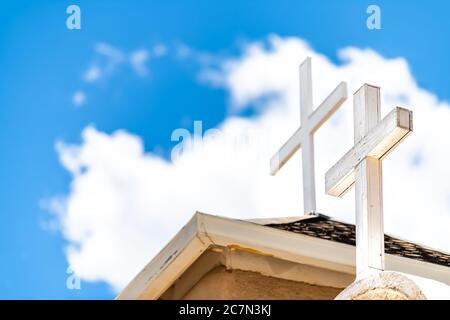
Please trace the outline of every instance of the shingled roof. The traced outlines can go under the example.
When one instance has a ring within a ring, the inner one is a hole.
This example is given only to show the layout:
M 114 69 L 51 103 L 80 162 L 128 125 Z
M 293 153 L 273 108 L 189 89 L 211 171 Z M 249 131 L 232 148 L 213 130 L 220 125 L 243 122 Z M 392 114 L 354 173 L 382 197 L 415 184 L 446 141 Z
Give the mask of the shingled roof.
M 321 214 L 286 223 L 273 223 L 265 224 L 266 226 L 323 239 L 355 246 L 355 225 L 338 221 Z M 450 267 L 450 255 L 445 253 L 430 249 L 423 246 L 387 235 L 385 235 L 385 253 L 441 265 Z

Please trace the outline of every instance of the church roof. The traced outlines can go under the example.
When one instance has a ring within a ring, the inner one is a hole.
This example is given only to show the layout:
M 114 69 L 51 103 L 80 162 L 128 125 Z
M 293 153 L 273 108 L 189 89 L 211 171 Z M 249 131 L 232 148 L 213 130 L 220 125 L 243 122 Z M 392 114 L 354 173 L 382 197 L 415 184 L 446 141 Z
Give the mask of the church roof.
M 296 220 L 282 223 L 276 223 L 277 221 L 273 219 L 272 223 L 263 223 L 263 225 L 283 230 L 305 235 L 355 246 L 355 225 L 335 220 L 325 215 L 318 214 L 300 218 Z M 415 243 L 400 239 L 385 234 L 385 253 L 395 255 L 431 263 L 450 267 L 450 255 Z M 272 222 L 268 220 L 265 222 Z
M 227 248 L 276 258 L 282 260 L 352 275 L 355 273 L 355 234 L 354 225 L 338 221 L 322 215 L 315 215 L 268 219 L 239 220 L 197 212 L 191 219 L 159 253 L 145 266 L 119 295 L 116 299 L 157 299 L 197 260 L 209 249 Z M 441 282 L 450 286 L 450 255 L 421 245 L 386 235 L 386 270 L 397 271 Z

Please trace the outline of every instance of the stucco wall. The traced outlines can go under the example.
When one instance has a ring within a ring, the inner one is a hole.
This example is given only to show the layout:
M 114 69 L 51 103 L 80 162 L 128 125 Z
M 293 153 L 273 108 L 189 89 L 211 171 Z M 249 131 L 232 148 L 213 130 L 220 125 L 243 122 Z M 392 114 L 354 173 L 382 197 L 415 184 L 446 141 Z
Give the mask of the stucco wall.
M 341 289 L 323 286 L 312 285 L 302 282 L 281 279 L 265 276 L 255 272 L 236 270 L 227 270 L 222 266 L 214 268 L 202 277 L 181 299 L 283 299 L 334 299 L 339 293 Z

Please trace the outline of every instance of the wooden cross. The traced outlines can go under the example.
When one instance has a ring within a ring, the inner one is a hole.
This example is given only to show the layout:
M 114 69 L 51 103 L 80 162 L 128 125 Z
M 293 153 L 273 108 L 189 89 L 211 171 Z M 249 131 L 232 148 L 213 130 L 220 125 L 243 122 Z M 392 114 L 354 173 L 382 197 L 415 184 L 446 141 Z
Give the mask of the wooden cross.
M 408 135 L 413 131 L 412 111 L 398 107 L 394 108 L 384 119 L 380 121 L 380 88 L 365 84 L 354 95 L 354 145 L 326 174 L 325 179 L 326 193 L 331 195 L 340 197 L 355 184 L 356 210 L 356 269 L 358 278 L 373 271 L 384 270 L 384 244 L 382 178 L 382 159 L 391 151 Z
M 303 186 L 304 215 L 316 212 L 315 184 L 314 149 L 313 135 L 320 127 L 340 106 L 347 99 L 347 87 L 345 82 L 341 82 L 332 92 L 320 105 L 317 109 L 313 111 L 311 68 L 311 58 L 308 57 L 300 66 L 300 107 L 301 127 L 296 131 L 270 160 L 271 175 L 275 175 L 300 147 L 302 148 Z

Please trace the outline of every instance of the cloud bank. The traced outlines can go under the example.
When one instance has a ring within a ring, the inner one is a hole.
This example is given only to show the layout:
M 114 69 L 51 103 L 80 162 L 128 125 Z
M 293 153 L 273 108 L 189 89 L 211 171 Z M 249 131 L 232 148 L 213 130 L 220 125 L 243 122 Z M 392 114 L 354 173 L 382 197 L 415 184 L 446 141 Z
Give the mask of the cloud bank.
M 348 47 L 338 52 L 342 64 L 336 65 L 325 56 L 315 51 L 301 38 L 283 38 L 273 35 L 263 41 L 247 43 L 239 55 L 221 60 L 217 67 L 204 67 L 199 78 L 208 85 L 221 86 L 230 93 L 233 112 L 256 107 L 258 115 L 248 118 L 230 115 L 218 126 L 221 136 L 202 142 L 173 161 L 167 161 L 154 154 L 144 152 L 142 139 L 123 130 L 107 135 L 90 126 L 82 132 L 82 143 L 76 146 L 58 142 L 57 149 L 61 163 L 72 175 L 70 191 L 65 197 L 52 199 L 53 207 L 57 208 L 61 231 L 69 243 L 66 251 L 69 264 L 82 279 L 90 281 L 106 281 L 118 292 L 147 263 L 196 211 L 238 218 L 292 216 L 302 213 L 301 158 L 298 152 L 274 178 L 269 175 L 269 159 L 300 124 L 298 77 L 298 66 L 308 56 L 312 56 L 314 105 L 318 105 L 340 81 L 347 81 L 350 97 L 340 109 L 315 135 L 317 206 L 319 212 L 350 222 L 354 222 L 354 191 L 349 192 L 340 200 L 324 194 L 324 174 L 353 144 L 352 94 L 364 83 L 381 86 L 383 117 L 395 106 L 403 106 L 414 111 L 414 133 L 383 161 L 385 230 L 391 234 L 450 252 L 450 239 L 447 234 L 450 223 L 450 143 L 450 105 L 438 100 L 434 94 L 419 87 L 404 58 L 388 59 L 371 50 Z

